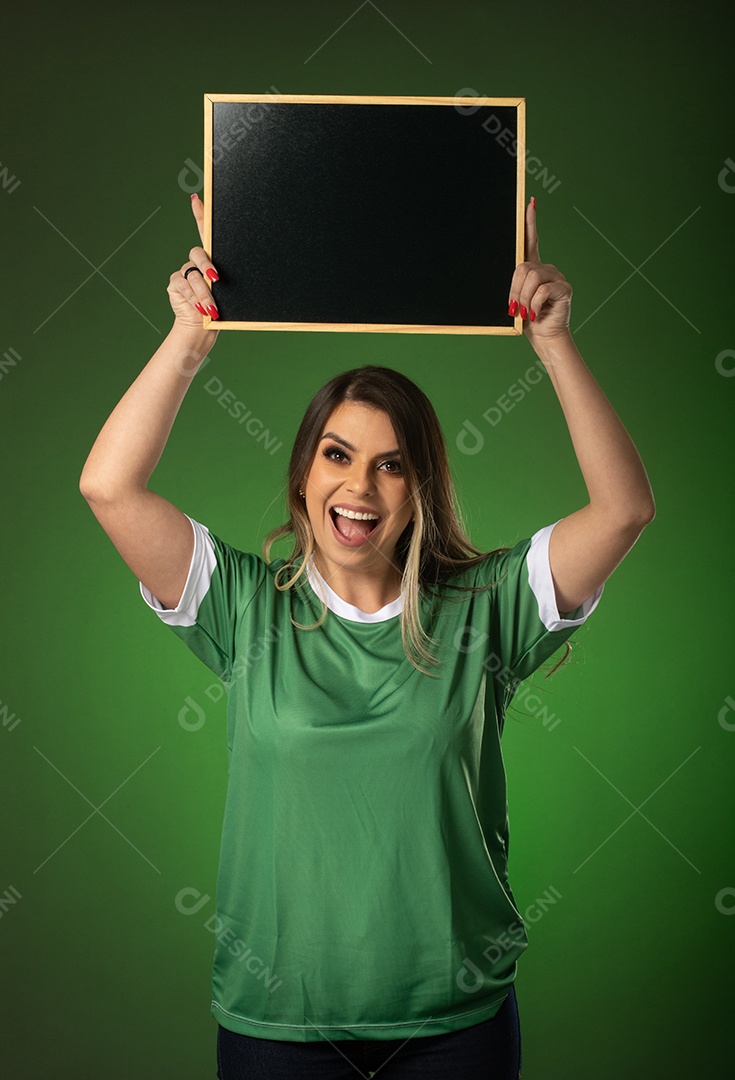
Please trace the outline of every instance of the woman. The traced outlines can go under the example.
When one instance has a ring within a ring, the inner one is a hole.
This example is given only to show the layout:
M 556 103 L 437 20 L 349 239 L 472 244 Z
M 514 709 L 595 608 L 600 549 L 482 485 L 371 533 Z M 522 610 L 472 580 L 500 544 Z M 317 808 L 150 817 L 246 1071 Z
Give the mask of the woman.
M 380 1070 L 381 1078 L 519 1078 L 520 1033 L 514 987 L 517 959 L 528 943 L 508 879 L 508 827 L 505 776 L 500 746 L 505 712 L 518 686 L 554 653 L 597 606 L 605 582 L 655 514 L 654 499 L 637 450 L 573 344 L 569 328 L 571 287 L 559 270 L 539 260 L 534 199 L 526 209 L 527 259 L 516 268 L 509 290 L 510 315 L 519 310 L 531 345 L 545 366 L 561 403 L 589 496 L 588 504 L 511 548 L 483 554 L 466 537 L 457 512 L 441 429 L 427 397 L 399 372 L 370 366 L 334 377 L 311 401 L 295 440 L 288 473 L 288 522 L 267 537 L 263 558 L 231 547 L 147 487 L 187 389 L 219 333 L 202 330 L 198 311 L 217 312 L 204 276 L 216 281 L 216 271 L 203 247 L 195 247 L 167 286 L 175 320 L 169 335 L 106 421 L 85 464 L 79 488 L 138 581 L 145 601 L 227 685 L 229 776 L 217 886 L 212 1014 L 217 1020 L 218 1078 L 298 1077 L 324 1080 Z M 268 561 L 272 541 L 294 532 L 290 557 Z M 195 196 L 191 203 L 203 243 L 203 205 Z

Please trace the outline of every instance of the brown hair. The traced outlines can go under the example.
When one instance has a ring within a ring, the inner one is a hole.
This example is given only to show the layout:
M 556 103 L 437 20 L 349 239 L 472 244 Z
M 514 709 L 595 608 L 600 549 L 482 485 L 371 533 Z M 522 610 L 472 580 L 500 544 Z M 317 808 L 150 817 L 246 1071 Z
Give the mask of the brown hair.
M 386 413 L 394 429 L 401 456 L 401 468 L 415 515 L 396 543 L 395 560 L 402 571 L 403 606 L 401 624 L 403 647 L 412 665 L 429 675 L 412 654 L 432 665 L 440 663 L 425 646 L 435 644 L 421 625 L 419 610 L 420 589 L 429 594 L 440 587 L 475 592 L 491 586 L 472 587 L 449 584 L 447 579 L 497 553 L 510 550 L 506 546 L 487 553 L 475 547 L 468 538 L 450 471 L 445 441 L 435 410 L 424 392 L 403 374 L 386 367 L 368 365 L 336 375 L 318 391 L 309 404 L 296 435 L 290 459 L 286 484 L 289 521 L 268 533 L 263 542 L 263 555 L 268 563 L 273 542 L 293 532 L 294 544 L 291 554 L 275 574 L 276 587 L 283 590 L 293 587 L 305 572 L 306 564 L 316 547 L 307 511 L 299 490 L 312 465 L 325 424 L 336 408 L 344 402 L 361 403 Z M 294 622 L 299 629 L 314 629 L 323 622 L 328 610 L 324 602 L 321 618 L 309 628 Z M 281 583 L 281 574 L 285 578 L 301 555 L 304 559 L 297 572 Z

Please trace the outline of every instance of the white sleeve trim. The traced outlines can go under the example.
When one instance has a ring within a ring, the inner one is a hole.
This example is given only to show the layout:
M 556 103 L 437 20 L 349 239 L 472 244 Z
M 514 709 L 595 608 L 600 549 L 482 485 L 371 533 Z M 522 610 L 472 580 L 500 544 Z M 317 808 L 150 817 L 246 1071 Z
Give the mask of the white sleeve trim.
M 549 542 L 551 534 L 557 522 L 545 527 L 533 534 L 531 546 L 527 554 L 527 560 L 529 583 L 537 601 L 540 619 L 548 631 L 556 631 L 583 624 L 597 606 L 604 590 L 604 583 L 581 605 L 582 615 L 576 619 L 563 619 L 557 609 L 554 585 L 549 560 Z
M 194 549 L 187 579 L 178 606 L 173 609 L 168 609 L 139 581 L 140 592 L 147 605 L 169 626 L 187 627 L 195 624 L 200 605 L 209 588 L 213 572 L 216 566 L 216 557 L 213 543 L 207 527 L 186 516 L 191 523 L 194 533 Z

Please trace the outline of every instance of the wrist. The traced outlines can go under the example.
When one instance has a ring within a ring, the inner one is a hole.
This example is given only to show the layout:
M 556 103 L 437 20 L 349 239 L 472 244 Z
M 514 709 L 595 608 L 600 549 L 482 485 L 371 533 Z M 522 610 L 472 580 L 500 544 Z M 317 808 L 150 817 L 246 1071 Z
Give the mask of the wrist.
M 566 356 L 575 355 L 580 355 L 572 336 L 571 331 L 567 329 L 554 335 L 529 340 L 534 350 L 546 367 L 553 366 L 555 362 L 563 361 Z
M 167 340 L 174 352 L 174 364 L 181 375 L 193 376 L 202 367 L 207 360 L 208 355 L 217 339 L 219 330 L 210 330 L 199 327 L 193 327 L 175 322 L 170 329 Z
M 169 336 L 174 339 L 183 343 L 189 341 L 199 342 L 203 345 L 208 344 L 210 348 L 216 339 L 219 332 L 219 328 L 209 329 L 199 326 L 192 326 L 174 320 L 169 332 Z M 214 322 L 210 325 L 214 326 Z

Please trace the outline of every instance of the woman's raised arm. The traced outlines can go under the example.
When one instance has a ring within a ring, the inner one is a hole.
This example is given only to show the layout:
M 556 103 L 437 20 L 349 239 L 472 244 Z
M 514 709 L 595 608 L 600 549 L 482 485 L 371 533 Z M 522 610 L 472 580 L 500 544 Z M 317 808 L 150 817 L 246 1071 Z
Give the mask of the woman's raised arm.
M 655 517 L 655 503 L 647 474 L 634 444 L 612 406 L 581 357 L 569 329 L 572 288 L 556 267 L 539 261 L 535 200 L 531 200 L 526 211 L 526 261 L 516 268 L 509 293 L 509 313 L 520 311 L 526 336 L 548 372 L 562 408 L 589 497 L 589 503 L 556 523 L 549 540 L 549 558 L 559 613 L 573 612 L 605 582 L 635 543 L 643 529 Z
M 148 482 L 161 456 L 181 403 L 192 381 L 218 337 L 219 331 L 202 329 L 201 305 L 214 305 L 203 275 L 213 266 L 202 247 L 191 248 L 189 261 L 201 269 L 184 277 L 185 266 L 171 275 L 167 291 L 176 318 L 169 334 L 114 409 L 101 430 L 87 458 L 80 479 L 80 490 L 108 536 L 136 577 L 168 608 L 177 607 L 185 584 L 194 548 L 193 528 L 184 514 L 168 501 L 148 488 Z M 202 237 L 203 207 L 197 198 L 191 204 Z

